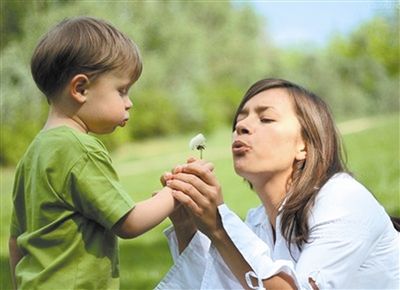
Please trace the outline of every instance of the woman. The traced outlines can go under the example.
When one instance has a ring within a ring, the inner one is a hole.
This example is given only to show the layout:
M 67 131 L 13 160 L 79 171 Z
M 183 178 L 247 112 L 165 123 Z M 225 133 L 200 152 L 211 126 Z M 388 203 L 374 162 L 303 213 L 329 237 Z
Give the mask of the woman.
M 188 164 L 176 168 L 172 174 L 165 175 L 164 179 L 173 190 L 174 197 L 183 205 L 170 217 L 175 228 L 167 231 L 175 264 L 162 282 L 158 285 L 158 289 L 235 289 L 240 288 L 263 289 L 293 289 L 360 288 L 399 289 L 399 234 L 392 225 L 389 217 L 369 191 L 348 174 L 342 160 L 340 140 L 328 108 L 319 97 L 295 84 L 280 79 L 265 79 L 256 83 L 248 90 L 239 106 L 234 119 L 232 153 L 236 173 L 247 180 L 253 190 L 258 194 L 262 205 L 250 211 L 246 220 L 247 226 L 223 204 L 221 190 L 208 162 L 191 160 Z

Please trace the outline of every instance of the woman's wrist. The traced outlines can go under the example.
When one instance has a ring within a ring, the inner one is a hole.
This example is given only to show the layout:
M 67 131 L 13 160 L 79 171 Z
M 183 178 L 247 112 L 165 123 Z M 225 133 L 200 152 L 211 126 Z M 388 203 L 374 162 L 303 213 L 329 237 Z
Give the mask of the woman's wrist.
M 180 252 L 181 254 L 188 245 L 196 233 L 197 229 L 193 224 L 186 223 L 185 225 L 180 224 L 178 225 L 174 225 L 174 228 L 178 243 L 179 254 Z
M 177 230 L 182 231 L 195 231 L 196 229 L 195 225 L 190 221 L 180 221 L 178 222 L 172 222 L 173 227 Z
M 212 242 L 212 243 L 216 244 L 221 243 L 223 244 L 226 240 L 228 238 L 228 234 L 227 233 L 223 227 L 220 227 L 220 228 L 213 230 L 215 231 L 210 232 L 208 236 Z

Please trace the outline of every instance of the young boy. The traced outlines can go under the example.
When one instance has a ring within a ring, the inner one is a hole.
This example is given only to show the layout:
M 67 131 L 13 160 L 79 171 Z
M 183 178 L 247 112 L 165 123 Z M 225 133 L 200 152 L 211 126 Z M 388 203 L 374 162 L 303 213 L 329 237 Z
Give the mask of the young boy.
M 78 17 L 63 21 L 48 32 L 39 43 L 32 57 L 31 68 L 33 77 L 37 85 L 46 96 L 50 107 L 48 118 L 43 130 L 33 140 L 17 167 L 13 192 L 13 211 L 9 244 L 10 248 L 10 260 L 14 287 L 21 289 L 119 289 L 119 268 L 117 236 L 124 238 L 136 237 L 158 224 L 174 210 L 174 201 L 169 188 L 165 187 L 156 195 L 135 205 L 120 183 L 104 145 L 96 138 L 86 133 L 92 132 L 99 134 L 111 133 L 119 126 L 123 127 L 129 119 L 129 109 L 133 106 L 127 94 L 129 89 L 141 74 L 142 66 L 137 46 L 123 34 L 106 22 L 88 17 Z

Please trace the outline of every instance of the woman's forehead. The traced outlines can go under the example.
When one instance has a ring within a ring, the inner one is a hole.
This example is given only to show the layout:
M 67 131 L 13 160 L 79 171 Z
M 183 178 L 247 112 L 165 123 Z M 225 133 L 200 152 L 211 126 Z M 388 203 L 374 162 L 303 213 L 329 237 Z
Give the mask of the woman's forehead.
M 293 111 L 293 104 L 292 99 L 287 90 L 279 88 L 274 89 L 270 89 L 259 93 L 255 95 L 246 102 L 243 107 L 241 111 L 254 110 L 265 110 L 288 111 L 288 110 Z

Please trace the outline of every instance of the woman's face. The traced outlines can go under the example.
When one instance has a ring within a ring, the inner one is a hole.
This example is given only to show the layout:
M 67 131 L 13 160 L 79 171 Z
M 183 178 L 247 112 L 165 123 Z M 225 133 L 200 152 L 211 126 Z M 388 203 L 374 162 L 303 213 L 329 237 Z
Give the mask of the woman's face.
M 236 173 L 249 181 L 253 184 L 259 180 L 264 181 L 275 176 L 280 175 L 288 177 L 291 175 L 294 162 L 306 158 L 305 146 L 301 136 L 301 127 L 295 113 L 291 97 L 285 89 L 276 88 L 264 91 L 252 97 L 244 106 L 237 118 L 236 126 L 233 135 L 232 151 L 233 155 L 234 166 Z

